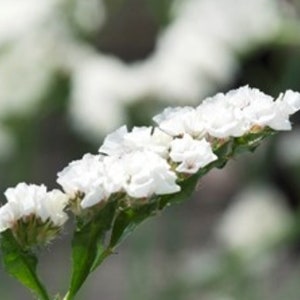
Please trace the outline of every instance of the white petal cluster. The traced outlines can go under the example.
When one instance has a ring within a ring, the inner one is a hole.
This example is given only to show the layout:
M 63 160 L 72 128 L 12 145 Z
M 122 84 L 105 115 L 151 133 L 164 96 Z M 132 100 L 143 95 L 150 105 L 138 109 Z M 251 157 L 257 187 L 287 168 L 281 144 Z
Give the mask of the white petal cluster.
M 102 181 L 104 170 L 103 164 L 100 155 L 85 154 L 81 160 L 74 161 L 69 164 L 64 170 L 58 173 L 58 177 L 57 181 L 63 188 L 66 193 L 72 198 L 76 197 L 77 193 L 84 193 L 84 201 L 91 202 L 101 199 L 105 197 L 104 192 L 102 185 Z
M 130 132 L 125 125 L 105 137 L 98 155 L 87 154 L 81 160 L 75 161 L 58 174 L 57 182 L 63 187 L 64 191 L 72 197 L 80 195 L 82 208 L 88 208 L 102 201 L 108 200 L 113 193 L 123 193 L 132 198 L 150 198 L 155 195 L 171 194 L 180 191 L 179 175 L 191 176 L 218 159 L 212 147 L 217 139 L 221 143 L 233 137 L 239 137 L 249 133 L 260 131 L 267 127 L 277 130 L 286 130 L 291 128 L 289 116 L 300 109 L 300 93 L 288 91 L 280 95 L 276 100 L 256 89 L 245 86 L 225 94 L 221 93 L 206 99 L 197 107 L 182 107 L 168 108 L 153 118 L 159 127 L 134 127 Z
M 53 190 L 47 193 L 47 188 L 43 185 L 40 186 L 31 184 L 19 183 L 16 187 L 6 189 L 5 195 L 7 199 L 7 203 L 0 208 L 0 232 L 4 231 L 9 228 L 12 228 L 17 221 L 33 215 L 41 219 L 42 222 L 47 222 L 48 220 L 52 222 L 54 226 L 62 226 L 68 218 L 64 210 L 67 204 L 68 200 L 67 196 L 59 190 Z
M 291 124 L 289 120 L 290 115 L 300 109 L 300 93 L 289 90 L 282 94 L 275 100 L 270 96 L 263 93 L 257 89 L 246 86 L 231 91 L 226 94 L 220 93 L 212 97 L 206 99 L 195 109 L 190 107 L 167 109 L 161 114 L 153 118 L 162 130 L 174 136 L 178 136 L 186 134 L 196 137 L 208 135 L 217 138 L 239 137 L 249 132 L 254 128 L 267 126 L 275 130 L 287 130 L 291 129 Z
M 129 133 L 126 126 L 122 126 L 111 134 L 107 135 L 102 146 L 100 147 L 99 152 L 109 155 L 115 155 L 120 156 L 124 154 L 139 150 L 152 151 L 164 157 L 167 155 L 168 148 L 170 143 L 172 139 L 171 136 L 156 128 L 150 127 L 134 127 Z
M 178 192 L 180 188 L 176 183 L 177 177 L 166 160 L 154 152 L 137 150 L 132 152 L 126 153 L 122 156 L 118 155 L 103 156 L 87 154 L 80 160 L 70 163 L 62 172 L 58 173 L 58 177 L 57 181 L 72 198 L 78 193 L 83 193 L 83 198 L 81 204 L 82 208 L 90 207 L 102 201 L 107 200 L 113 193 L 125 193 L 131 197 L 136 198 L 147 198 L 153 195 L 160 195 Z
M 171 142 L 171 146 L 170 157 L 172 161 L 180 163 L 176 169 L 179 173 L 190 173 L 192 174 L 197 172 L 200 168 L 204 167 L 213 161 L 217 160 L 217 156 L 213 153 L 211 146 L 205 139 L 197 140 L 193 139 L 190 135 L 186 134 L 181 138 L 176 138 Z
M 180 188 L 176 183 L 177 177 L 165 159 L 162 158 L 154 152 L 146 151 L 137 151 L 125 155 L 121 158 L 118 159 L 123 169 L 124 175 L 123 188 L 128 195 L 135 198 L 145 198 L 150 197 L 153 195 L 159 195 L 170 194 L 178 192 Z

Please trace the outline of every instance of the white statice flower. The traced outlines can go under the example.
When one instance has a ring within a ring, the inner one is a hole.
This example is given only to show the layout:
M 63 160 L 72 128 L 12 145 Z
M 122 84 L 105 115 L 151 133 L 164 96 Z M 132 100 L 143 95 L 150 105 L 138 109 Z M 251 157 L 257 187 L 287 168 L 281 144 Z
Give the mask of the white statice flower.
M 291 90 L 287 90 L 284 94 L 282 94 L 279 96 L 277 101 L 281 101 L 285 107 L 285 110 L 288 115 L 294 114 L 296 112 L 300 109 L 300 94 L 299 92 L 295 92 Z
M 100 147 L 99 152 L 109 155 L 115 155 L 120 156 L 124 154 L 139 150 L 147 150 L 152 151 L 166 158 L 167 153 L 172 137 L 157 128 L 149 127 L 134 127 L 129 133 L 126 126 L 122 126 L 111 134 L 108 134 L 104 140 L 103 145 Z
M 291 124 L 289 120 L 290 115 L 294 113 L 300 109 L 300 93 L 289 90 L 279 96 L 276 100 L 272 97 L 256 89 L 245 86 L 234 90 L 233 90 L 224 95 L 226 101 L 241 111 L 244 121 L 244 125 L 250 128 L 253 126 L 262 126 L 260 127 L 268 126 L 276 130 L 291 130 Z
M 45 185 L 39 185 L 20 183 L 15 188 L 9 188 L 4 192 L 8 202 L 0 208 L 0 217 L 1 215 L 0 225 L 1 231 L 3 231 L 14 226 L 15 222 L 22 219 L 26 220 L 26 217 L 33 215 L 41 219 L 42 222 L 47 222 L 48 220 L 52 222 L 54 226 L 60 227 L 65 223 L 68 218 L 64 210 L 68 202 L 68 198 L 65 194 L 58 190 L 53 190 L 48 193 Z
M 232 136 L 241 136 L 246 132 L 247 128 L 241 113 L 231 105 L 226 102 L 224 94 L 219 93 L 215 96 L 211 98 L 204 100 L 202 104 L 197 107 L 198 117 L 203 121 L 206 132 L 210 135 L 214 137 L 221 138 L 226 138 Z
M 210 144 L 205 139 L 199 140 L 194 140 L 190 135 L 186 134 L 181 138 L 177 138 L 172 141 L 171 144 L 170 158 L 175 162 L 181 163 L 176 167 L 176 171 L 183 173 L 193 174 L 197 172 L 201 168 L 205 167 L 210 163 L 218 159 L 218 158 L 213 152 Z
M 284 93 L 285 94 L 280 94 L 278 98 L 276 99 L 275 104 L 275 109 L 276 113 L 274 117 L 267 125 L 276 130 L 289 130 L 292 128 L 291 123 L 289 119 L 289 117 L 300 109 L 300 93 L 289 90 Z
M 125 179 L 126 179 L 123 183 L 124 189 L 128 195 L 134 198 L 147 198 L 156 195 L 172 194 L 180 191 L 180 187 L 176 183 L 177 177 L 175 173 L 171 171 L 170 166 L 165 159 L 154 153 L 149 151 L 137 151 L 125 155 L 120 158 L 116 158 L 124 169 Z
M 110 193 L 104 186 L 104 180 L 105 174 L 103 161 L 103 157 L 100 155 L 85 154 L 82 159 L 71 162 L 69 165 L 60 172 L 58 174 L 57 182 L 61 185 L 64 191 L 73 199 L 78 193 L 83 194 L 82 207 L 86 205 L 91 206 L 109 197 Z
M 212 136 L 219 138 L 225 138 L 231 136 L 241 136 L 255 128 L 259 127 L 263 128 L 267 126 L 276 130 L 291 130 L 291 124 L 289 120 L 290 115 L 294 113 L 300 109 L 300 94 L 289 90 L 284 94 L 281 94 L 276 100 L 272 97 L 262 92 L 255 88 L 250 88 L 249 86 L 245 86 L 231 91 L 225 94 L 220 93 L 213 97 L 205 99 L 202 104 L 198 106 L 199 117 L 203 120 L 206 131 Z
M 2 232 L 10 228 L 12 228 L 17 220 L 17 216 L 18 217 L 20 216 L 16 214 L 15 211 L 11 205 L 7 203 L 1 207 L 0 208 L 0 232 Z
M 131 197 L 136 198 L 147 198 L 156 195 L 171 194 L 179 191 L 180 187 L 176 183 L 177 177 L 166 160 L 154 152 L 148 151 L 136 151 L 126 153 L 121 156 L 117 155 L 103 156 L 87 154 L 80 160 L 71 162 L 63 171 L 58 173 L 58 177 L 57 181 L 63 188 L 67 194 L 74 197 L 78 192 L 83 193 L 83 198 L 80 204 L 83 209 L 90 207 L 100 202 L 109 198 L 113 193 L 124 192 Z
M 161 130 L 175 137 L 182 136 L 188 134 L 196 139 L 200 139 L 207 136 L 207 135 L 221 139 L 225 139 L 229 137 L 239 137 L 251 131 L 252 128 L 263 128 L 267 126 L 276 130 L 288 130 L 292 128 L 289 119 L 290 115 L 294 113 L 300 109 L 300 93 L 289 90 L 284 94 L 281 94 L 276 100 L 272 97 L 262 92 L 255 88 L 250 88 L 248 85 L 237 89 L 232 90 L 225 94 L 219 93 L 212 97 L 204 99 L 200 105 L 195 109 L 191 107 L 184 107 L 166 108 L 164 111 L 153 118 Z
M 181 136 L 187 133 L 188 134 L 196 138 L 200 138 L 204 136 L 206 132 L 204 126 L 205 125 L 203 121 L 199 116 L 196 110 L 192 107 L 185 106 L 187 107 L 175 107 L 167 108 L 161 113 L 153 117 L 153 119 L 158 125 L 161 130 L 172 136 Z
M 274 99 L 270 96 L 266 94 L 255 88 L 251 88 L 248 86 L 244 86 L 237 89 L 231 91 L 227 93 L 223 96 L 225 102 L 233 106 L 239 114 L 242 119 L 244 130 L 241 135 L 247 131 L 251 129 L 252 126 L 258 126 L 263 127 L 270 124 L 271 121 L 275 119 L 276 113 L 276 109 Z

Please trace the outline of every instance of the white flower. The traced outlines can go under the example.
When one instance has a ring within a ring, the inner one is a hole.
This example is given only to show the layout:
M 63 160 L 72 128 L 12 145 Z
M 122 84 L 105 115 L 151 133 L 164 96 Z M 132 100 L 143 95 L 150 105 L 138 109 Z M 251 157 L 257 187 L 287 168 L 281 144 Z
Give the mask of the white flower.
M 173 136 L 180 136 L 185 134 L 185 133 L 189 134 L 194 137 L 199 138 L 204 136 L 205 130 L 203 120 L 199 116 L 196 110 L 192 107 L 185 106 L 187 107 L 181 107 L 167 108 L 160 114 L 156 115 L 153 119 L 159 126 L 161 130 Z
M 153 129 L 153 127 L 134 127 L 131 132 L 128 132 L 126 126 L 122 126 L 111 134 L 107 135 L 102 146 L 100 147 L 99 152 L 104 153 L 108 155 L 115 155 L 120 156 L 124 154 L 139 150 L 149 150 L 154 152 L 164 157 L 166 156 L 169 145 L 172 139 L 171 137 L 157 128 Z
M 208 98 L 200 105 L 197 108 L 198 117 L 203 120 L 205 129 L 211 136 L 219 138 L 226 138 L 232 136 L 241 136 L 246 132 L 247 128 L 246 124 L 240 111 L 236 109 L 231 105 L 226 102 L 226 96 L 220 93 L 215 96 L 211 98 Z
M 99 152 L 102 153 L 109 155 L 120 155 L 127 151 L 123 147 L 124 137 L 128 132 L 127 127 L 124 125 L 113 132 L 107 135 L 104 140 L 103 145 L 99 148 Z
M 34 215 L 42 220 L 43 223 L 49 220 L 56 226 L 60 227 L 65 223 L 68 218 L 66 213 L 63 211 L 67 204 L 68 200 L 67 196 L 58 190 L 47 192 L 47 188 L 43 185 L 40 186 L 31 184 L 20 183 L 14 188 L 8 188 L 5 193 L 8 202 L 0 208 L 0 230 L 3 231 L 13 226 L 16 221 L 23 219 L 29 216 Z
M 284 104 L 286 112 L 290 115 L 295 113 L 296 112 L 300 109 L 300 94 L 299 92 L 295 92 L 291 90 L 287 90 L 284 94 L 282 94 L 279 96 L 277 101 L 280 101 L 281 98 L 281 102 Z
M 62 226 L 65 222 L 67 220 L 67 216 L 64 212 L 64 208 L 65 208 L 68 202 L 68 198 L 64 193 L 59 190 L 56 189 L 49 192 L 47 192 L 47 200 L 38 202 L 41 204 L 37 206 L 37 214 L 44 222 L 49 218 L 54 224 L 58 226 Z
M 125 190 L 129 196 L 136 198 L 145 198 L 150 197 L 153 195 L 159 195 L 170 194 L 178 192 L 180 188 L 176 183 L 177 177 L 174 172 L 170 170 L 170 166 L 165 159 L 154 153 L 149 151 L 138 151 L 136 152 L 130 153 L 124 156 L 120 159 L 120 163 L 123 164 L 124 171 L 127 177 L 123 184 Z
M 190 135 L 186 134 L 181 138 L 177 138 L 171 142 L 171 150 L 170 155 L 171 159 L 175 162 L 179 162 L 180 163 L 175 170 L 181 173 L 190 173 L 192 174 L 197 172 L 200 168 L 204 167 L 213 161 L 217 159 L 217 156 L 213 153 L 210 145 L 205 139 L 199 140 L 194 140 Z
M 103 157 L 99 155 L 85 154 L 81 160 L 74 161 L 69 164 L 65 169 L 58 173 L 58 177 L 57 181 L 63 188 L 66 193 L 70 195 L 70 197 L 75 197 L 77 193 L 83 193 L 84 195 L 82 202 L 83 207 L 86 202 L 89 207 L 95 204 L 108 197 L 109 193 L 105 189 L 103 184 L 104 180 L 104 170 Z
M 19 215 L 17 216 L 14 209 L 12 205 L 8 203 L 7 203 L 1 207 L 0 210 L 0 232 L 2 232 L 14 226 L 14 224 L 19 217 Z
M 267 125 L 272 120 L 273 120 L 276 114 L 276 110 L 274 100 L 271 96 L 267 95 L 255 88 L 251 88 L 248 86 L 244 86 L 237 89 L 230 91 L 224 95 L 225 101 L 234 107 L 239 113 L 244 123 L 244 127 L 245 129 L 243 133 L 251 129 L 252 126 L 259 126 L 263 127 Z
M 275 112 L 276 112 L 274 117 L 267 125 L 276 130 L 290 130 L 291 128 L 291 124 L 289 120 L 289 116 L 294 113 L 300 109 L 300 95 L 298 92 L 294 92 L 290 90 L 289 90 L 284 93 L 285 94 L 280 94 L 278 98 L 276 100 L 274 104 L 275 106 Z

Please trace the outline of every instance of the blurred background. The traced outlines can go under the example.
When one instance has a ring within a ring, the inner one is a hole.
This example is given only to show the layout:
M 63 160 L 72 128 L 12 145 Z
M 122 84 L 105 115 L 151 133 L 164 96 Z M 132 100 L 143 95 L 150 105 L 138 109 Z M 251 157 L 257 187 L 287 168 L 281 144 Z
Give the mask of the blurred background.
M 86 152 L 96 152 L 106 134 L 124 124 L 129 126 L 152 124 L 151 118 L 165 107 L 180 105 L 197 105 L 206 97 L 248 84 L 274 96 L 287 89 L 300 90 L 300 2 L 295 0 L 45 0 L 0 0 L 0 192 L 21 181 L 46 184 L 51 188 L 57 187 L 56 174 L 72 160 L 78 159 Z M 130 300 L 300 300 L 300 221 L 299 217 L 300 191 L 300 114 L 293 117 L 294 128 L 292 132 L 282 133 L 265 142 L 254 154 L 244 155 L 229 163 L 225 169 L 213 171 L 202 180 L 192 198 L 181 205 L 172 207 L 144 224 L 89 279 L 77 299 Z M 68 225 L 62 237 L 42 253 L 40 271 L 53 292 L 65 292 L 70 264 L 69 243 L 72 224 Z M 0 269 L 0 298 L 9 300 L 20 299 L 32 299 L 30 294 Z

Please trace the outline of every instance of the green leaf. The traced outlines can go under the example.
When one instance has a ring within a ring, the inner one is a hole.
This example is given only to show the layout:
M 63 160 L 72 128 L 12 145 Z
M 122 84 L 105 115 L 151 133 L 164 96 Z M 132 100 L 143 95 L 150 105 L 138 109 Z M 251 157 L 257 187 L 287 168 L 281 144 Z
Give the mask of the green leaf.
M 13 236 L 12 232 L 9 230 L 7 230 L 1 234 L 1 244 L 2 258 L 5 269 L 9 274 L 19 280 L 23 285 L 29 289 L 36 295 L 38 299 L 46 300 L 50 299 L 44 287 L 40 281 L 36 273 L 37 262 L 37 258 L 32 252 L 23 250 L 17 242 Z
M 76 294 L 90 273 L 95 260 L 99 258 L 105 250 L 103 243 L 106 232 L 111 228 L 111 224 L 116 210 L 117 201 L 110 202 L 103 208 L 86 224 L 78 226 L 79 222 L 78 221 L 77 227 L 72 240 L 72 274 L 69 292 L 65 299 L 73 299 Z

